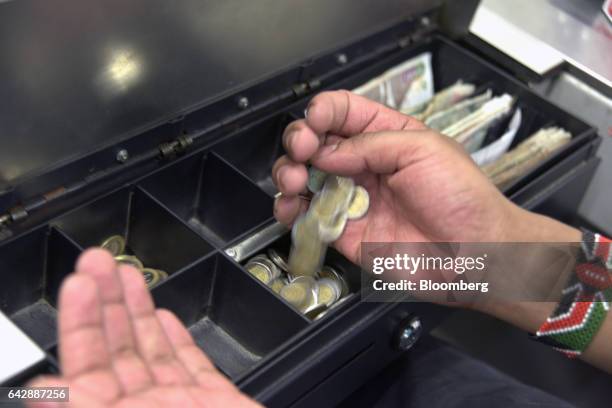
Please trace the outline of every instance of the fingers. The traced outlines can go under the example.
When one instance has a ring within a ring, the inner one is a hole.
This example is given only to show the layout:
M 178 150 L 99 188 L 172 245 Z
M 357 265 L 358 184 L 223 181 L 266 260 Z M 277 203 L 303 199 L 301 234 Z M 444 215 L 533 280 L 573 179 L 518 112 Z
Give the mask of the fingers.
M 320 145 L 321 139 L 308 125 L 304 119 L 301 119 L 293 122 L 287 126 L 283 134 L 283 146 L 294 162 L 305 162 L 313 155 Z
M 100 298 L 102 303 L 103 325 L 105 335 L 113 369 L 125 394 L 128 394 L 139 391 L 151 385 L 153 380 L 145 364 L 138 354 L 136 347 L 136 341 L 133 333 L 129 315 L 124 301 L 122 288 L 116 263 L 110 253 L 101 249 L 91 249 L 84 252 L 77 263 L 77 274 L 91 277 L 96 282 Z
M 213 364 L 203 352 L 195 343 L 193 339 L 185 327 L 173 313 L 167 310 L 160 309 L 155 312 L 171 344 L 178 359 L 197 382 L 198 384 L 212 386 L 211 381 L 216 383 L 220 381 L 224 384 L 221 385 L 225 387 L 232 385 L 217 370 Z
M 357 134 L 369 132 L 377 132 L 385 130 L 400 130 L 425 129 L 424 125 L 417 120 L 364 97 L 343 90 L 323 92 L 314 97 L 309 104 L 307 110 L 306 124 L 315 134 L 322 135 L 329 133 L 333 133 L 349 137 Z
M 305 191 L 308 177 L 308 173 L 304 165 L 293 161 L 288 156 L 283 156 L 273 165 L 272 174 L 273 181 L 281 193 L 286 196 L 295 196 Z
M 424 131 L 413 131 L 411 132 L 389 132 L 369 133 L 342 140 L 338 143 L 326 145 L 320 149 L 312 159 L 312 164 L 326 172 L 344 176 L 351 176 L 366 172 L 378 174 L 391 174 L 428 155 L 436 153 L 435 145 L 438 136 L 434 132 Z
M 136 346 L 140 356 L 144 361 L 152 375 L 154 382 L 160 385 L 192 384 L 193 380 L 187 371 L 177 360 L 172 347 L 155 313 L 153 301 L 144 281 L 142 274 L 133 267 L 125 265 L 119 269 L 119 275 L 123 291 L 123 296 L 127 308 L 136 342 Z
M 91 277 L 80 274 L 74 274 L 66 279 L 60 291 L 59 306 L 59 353 L 63 374 L 98 397 L 108 401 L 115 399 L 121 392 L 120 386 L 111 368 L 111 362 L 104 333 L 102 317 L 102 308 L 96 283 Z
M 291 226 L 296 218 L 307 209 L 307 202 L 298 196 L 289 197 L 282 195 L 274 200 L 274 216 L 279 222 L 287 226 Z

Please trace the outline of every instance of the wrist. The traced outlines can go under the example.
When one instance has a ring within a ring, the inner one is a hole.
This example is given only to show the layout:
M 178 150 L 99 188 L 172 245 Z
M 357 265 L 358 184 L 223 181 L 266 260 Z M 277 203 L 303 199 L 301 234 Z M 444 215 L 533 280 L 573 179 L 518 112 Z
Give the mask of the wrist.
M 504 230 L 500 241 L 507 242 L 565 242 L 569 243 L 580 242 L 582 238 L 582 234 L 580 230 L 572 227 L 546 216 L 534 213 L 521 208 L 513 203 L 509 203 L 510 205 L 507 211 L 507 215 Z

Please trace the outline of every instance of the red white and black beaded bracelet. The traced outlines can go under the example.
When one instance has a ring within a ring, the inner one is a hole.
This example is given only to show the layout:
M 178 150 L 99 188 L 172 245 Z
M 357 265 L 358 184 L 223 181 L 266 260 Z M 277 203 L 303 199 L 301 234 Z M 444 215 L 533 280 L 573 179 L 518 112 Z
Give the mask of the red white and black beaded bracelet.
M 582 241 L 575 268 L 567 288 L 563 290 L 561 299 L 553 313 L 532 337 L 538 341 L 545 343 L 562 352 L 569 357 L 577 357 L 587 348 L 605 320 L 612 302 L 612 240 L 601 235 L 585 232 L 582 237 Z

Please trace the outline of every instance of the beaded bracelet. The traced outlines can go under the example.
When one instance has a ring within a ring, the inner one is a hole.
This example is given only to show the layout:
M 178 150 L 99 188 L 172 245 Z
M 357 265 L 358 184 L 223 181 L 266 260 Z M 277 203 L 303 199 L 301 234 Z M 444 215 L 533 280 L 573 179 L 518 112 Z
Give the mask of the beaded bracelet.
M 606 318 L 612 298 L 612 249 L 611 240 L 598 234 L 584 232 L 583 238 L 576 265 L 568 287 L 563 290 L 561 300 L 551 316 L 546 320 L 532 337 L 536 340 L 549 345 L 571 358 L 579 356 L 589 345 Z

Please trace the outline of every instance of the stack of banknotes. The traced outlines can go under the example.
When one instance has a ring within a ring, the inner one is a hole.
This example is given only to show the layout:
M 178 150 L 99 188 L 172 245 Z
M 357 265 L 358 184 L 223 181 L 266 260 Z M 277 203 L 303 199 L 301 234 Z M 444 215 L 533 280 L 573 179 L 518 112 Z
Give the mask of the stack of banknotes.
M 521 127 L 522 113 L 515 97 L 508 94 L 495 95 L 493 90 L 460 80 L 436 92 L 431 64 L 431 53 L 426 52 L 390 69 L 352 91 L 356 93 L 417 118 L 429 127 L 459 142 L 499 188 L 506 187 L 539 164 L 572 139 L 570 134 L 563 129 L 553 127 L 539 130 L 509 152 Z

